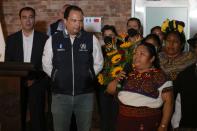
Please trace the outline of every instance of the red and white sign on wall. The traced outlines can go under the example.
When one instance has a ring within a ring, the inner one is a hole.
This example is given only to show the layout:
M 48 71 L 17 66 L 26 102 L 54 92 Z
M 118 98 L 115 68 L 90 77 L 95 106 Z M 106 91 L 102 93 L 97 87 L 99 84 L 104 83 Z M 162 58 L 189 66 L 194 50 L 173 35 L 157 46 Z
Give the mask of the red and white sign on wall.
M 101 17 L 84 17 L 84 30 L 85 30 L 89 32 L 101 32 Z

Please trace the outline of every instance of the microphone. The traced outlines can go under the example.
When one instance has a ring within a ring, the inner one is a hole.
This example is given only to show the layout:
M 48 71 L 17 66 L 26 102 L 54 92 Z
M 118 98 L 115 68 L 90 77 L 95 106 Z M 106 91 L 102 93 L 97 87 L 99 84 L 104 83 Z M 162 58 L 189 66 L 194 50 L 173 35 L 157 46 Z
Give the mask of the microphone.
M 133 69 L 130 63 L 126 63 L 123 69 L 124 72 L 126 73 L 125 76 L 128 76 L 129 73 L 133 71 Z M 118 85 L 116 86 L 120 89 L 124 86 L 126 82 L 126 78 L 122 78 L 124 79 L 120 80 Z

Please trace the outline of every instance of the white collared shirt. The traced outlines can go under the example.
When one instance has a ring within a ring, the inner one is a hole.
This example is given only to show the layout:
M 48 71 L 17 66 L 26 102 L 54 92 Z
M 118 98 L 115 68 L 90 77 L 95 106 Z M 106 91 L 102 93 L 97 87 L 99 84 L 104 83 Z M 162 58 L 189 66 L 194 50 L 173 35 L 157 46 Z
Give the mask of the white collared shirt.
M 31 57 L 33 44 L 34 30 L 33 30 L 31 34 L 29 36 L 25 36 L 22 30 L 23 40 L 23 50 L 24 58 L 24 62 L 30 63 L 31 61 Z
M 42 58 L 42 62 L 43 70 L 48 74 L 46 75 L 51 76 L 51 72 L 53 67 L 52 64 L 53 53 L 52 48 L 52 37 L 49 37 L 48 40 L 47 40 L 45 45 L 43 54 Z M 97 38 L 93 35 L 93 52 L 94 68 L 95 74 L 97 74 L 102 70 L 103 66 L 103 57 L 101 49 L 101 46 Z M 71 40 L 72 45 L 73 43 L 75 38 L 70 38 Z M 65 31 L 67 34 L 66 28 Z
M 180 123 L 182 113 L 181 115 L 181 100 L 180 93 L 178 93 L 175 101 L 175 110 L 172 116 L 171 123 L 172 127 L 174 128 L 178 128 Z

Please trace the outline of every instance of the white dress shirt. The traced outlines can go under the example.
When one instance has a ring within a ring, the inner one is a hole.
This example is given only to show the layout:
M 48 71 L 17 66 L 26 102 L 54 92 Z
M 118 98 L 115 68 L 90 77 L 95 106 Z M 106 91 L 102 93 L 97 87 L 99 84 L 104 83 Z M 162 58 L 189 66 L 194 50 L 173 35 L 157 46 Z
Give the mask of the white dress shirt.
M 31 58 L 33 43 L 34 31 L 32 31 L 32 32 L 29 36 L 25 36 L 22 30 L 23 40 L 23 46 L 24 58 L 24 62 L 30 63 L 31 62 Z
M 173 128 L 178 128 L 179 126 L 179 125 L 181 118 L 181 102 L 180 93 L 178 93 L 178 94 L 175 101 L 175 110 L 172 117 L 171 122 Z
M 51 72 L 53 67 L 52 64 L 53 53 L 52 48 L 52 37 L 49 37 L 48 40 L 47 40 L 45 45 L 43 54 L 42 59 L 43 70 L 47 73 L 48 76 L 51 76 Z M 103 57 L 101 49 L 101 46 L 97 38 L 93 35 L 93 54 L 94 68 L 95 74 L 97 74 L 102 70 L 103 64 Z M 70 36 L 71 42 L 73 44 L 75 38 L 71 38 Z M 66 29 L 65 32 L 67 33 Z

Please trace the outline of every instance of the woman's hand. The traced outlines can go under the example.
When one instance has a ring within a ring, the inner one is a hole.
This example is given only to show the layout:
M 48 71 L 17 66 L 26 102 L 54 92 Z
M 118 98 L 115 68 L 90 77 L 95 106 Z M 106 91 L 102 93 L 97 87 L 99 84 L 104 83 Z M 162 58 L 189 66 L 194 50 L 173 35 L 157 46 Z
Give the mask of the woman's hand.
M 116 92 L 117 85 L 120 81 L 126 77 L 125 74 L 127 74 L 123 71 L 121 71 L 114 80 L 109 83 L 107 87 L 106 92 L 112 95 L 114 95 Z
M 114 79 L 119 82 L 120 81 L 126 77 L 126 73 L 123 71 L 122 71 L 117 75 L 118 76 Z
M 116 93 L 116 89 L 118 82 L 116 79 L 112 81 L 108 84 L 106 91 L 108 93 L 112 95 L 114 95 Z

